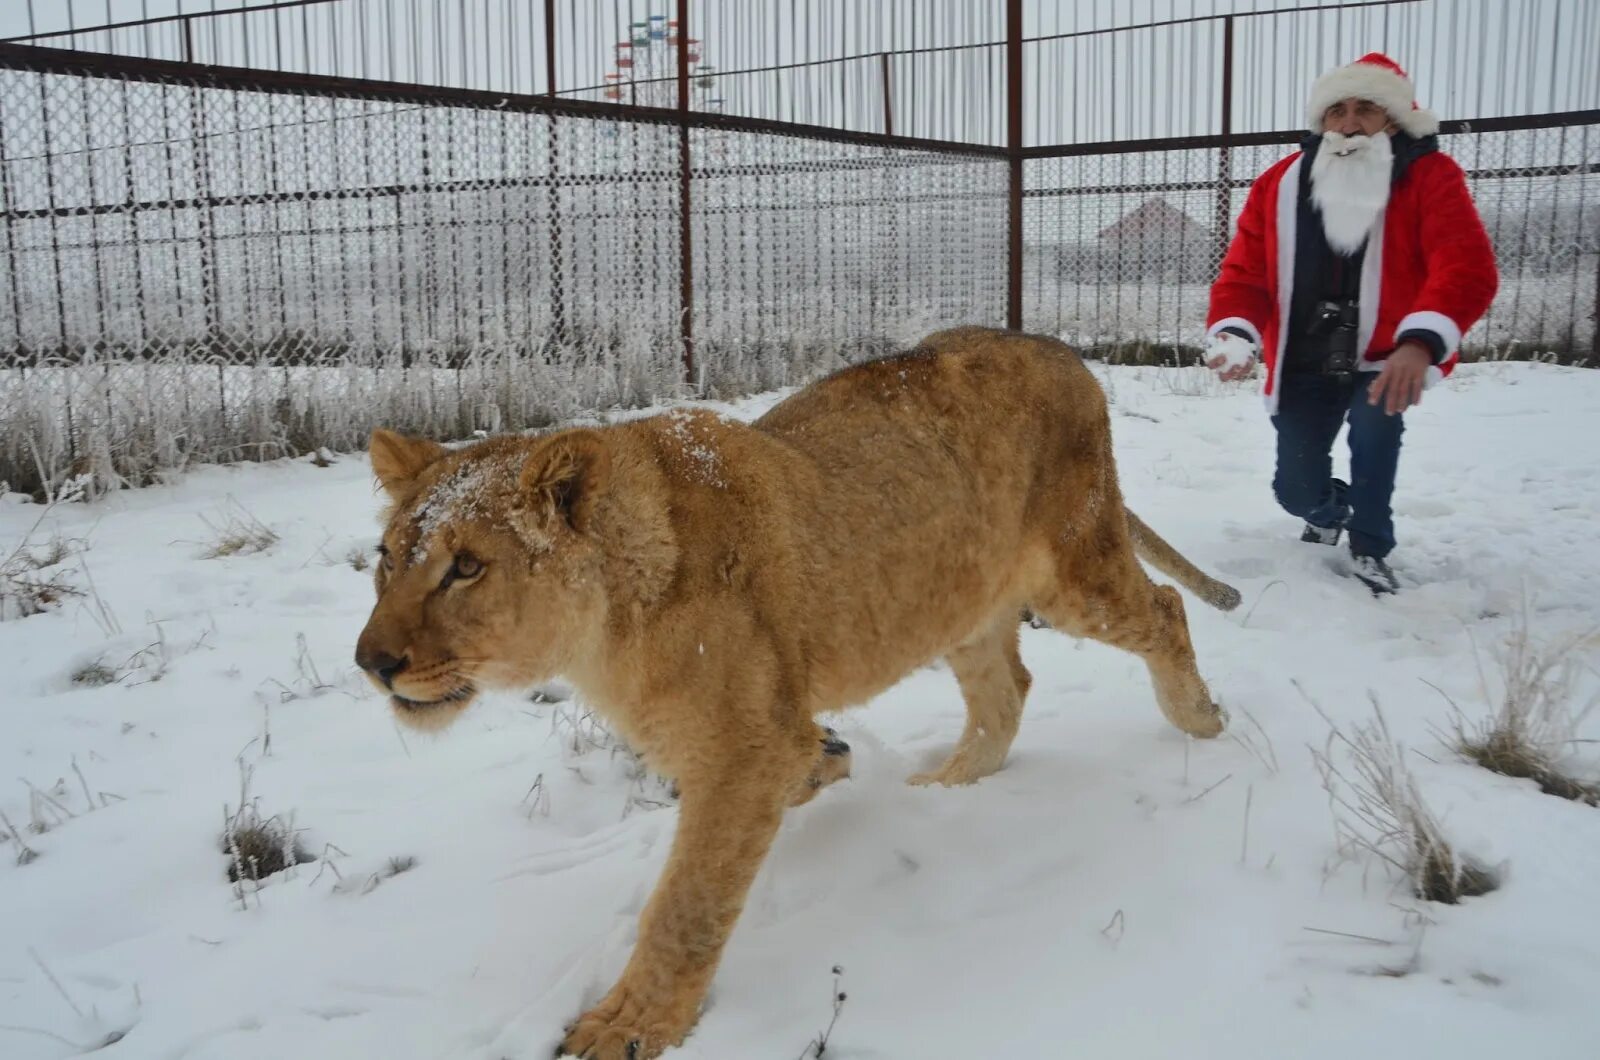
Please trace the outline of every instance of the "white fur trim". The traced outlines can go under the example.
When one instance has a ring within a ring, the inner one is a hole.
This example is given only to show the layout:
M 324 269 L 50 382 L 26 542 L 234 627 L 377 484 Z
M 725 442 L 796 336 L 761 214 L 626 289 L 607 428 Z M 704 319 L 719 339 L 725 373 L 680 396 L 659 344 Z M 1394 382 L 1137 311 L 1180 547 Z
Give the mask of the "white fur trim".
M 1323 132 L 1323 117 L 1329 107 L 1340 100 L 1351 97 L 1369 100 L 1385 108 L 1397 125 L 1410 135 L 1419 138 L 1438 133 L 1440 121 L 1432 111 L 1415 107 L 1415 94 L 1411 82 L 1392 71 L 1373 64 L 1356 62 L 1330 71 L 1318 78 L 1311 91 L 1306 112 L 1309 131 L 1315 133 Z
M 1363 258 L 1358 295 L 1358 324 L 1357 347 L 1360 357 L 1358 364 L 1363 370 L 1377 370 L 1379 364 L 1366 361 L 1365 356 L 1375 331 L 1379 305 L 1381 298 L 1386 209 L 1379 211 L 1371 229 Z
M 1396 329 L 1397 336 L 1409 330 L 1424 330 L 1437 334 L 1442 341 L 1447 355 L 1458 349 L 1462 338 L 1462 332 L 1452 319 L 1441 313 L 1434 311 L 1417 311 L 1409 314 L 1400 321 Z
M 1278 189 L 1276 221 L 1278 287 L 1278 329 L 1274 370 L 1270 378 L 1270 388 L 1264 391 L 1268 413 L 1276 412 L 1284 366 L 1293 288 L 1298 216 L 1298 198 L 1300 174 L 1304 159 L 1303 155 L 1296 158 L 1283 172 Z
M 1207 329 L 1207 338 L 1212 339 L 1219 335 L 1224 329 L 1232 327 L 1246 331 L 1257 349 L 1262 345 L 1262 339 L 1259 329 L 1247 319 L 1240 317 L 1230 317 L 1219 320 Z
M 1423 388 L 1425 391 L 1445 379 L 1443 373 L 1439 366 L 1431 365 L 1425 371 Z

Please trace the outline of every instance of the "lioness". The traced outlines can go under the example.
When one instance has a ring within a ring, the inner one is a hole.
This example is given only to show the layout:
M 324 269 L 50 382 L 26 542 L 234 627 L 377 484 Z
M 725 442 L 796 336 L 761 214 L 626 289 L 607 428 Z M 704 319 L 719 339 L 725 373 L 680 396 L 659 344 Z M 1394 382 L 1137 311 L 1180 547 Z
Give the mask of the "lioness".
M 681 793 L 679 826 L 664 873 L 640 918 L 637 946 L 610 994 L 566 1030 L 564 1054 L 608 1060 L 655 1057 L 690 1032 L 730 931 L 785 812 L 849 770 L 847 750 L 815 717 L 869 700 L 917 667 L 943 656 L 958 680 L 969 718 L 948 760 L 912 783 L 969 784 L 999 769 L 1017 732 L 1030 677 L 1019 657 L 1019 615 L 1026 606 L 1063 632 L 1113 643 L 1146 661 L 1163 714 L 1187 734 L 1215 737 L 1225 721 L 1198 673 L 1179 592 L 1148 580 L 1137 554 L 1221 609 L 1237 606 L 1238 592 L 1198 571 L 1123 507 L 1114 466 L 1108 407 L 1097 381 L 1068 347 L 1051 339 L 971 327 L 936 333 L 911 352 L 845 369 L 798 392 L 749 425 L 702 411 L 679 411 L 604 427 L 483 441 L 458 451 L 377 429 L 369 444 L 373 470 L 392 500 L 376 575 L 377 601 L 355 655 L 405 724 L 436 730 L 458 715 L 482 687 L 525 687 L 561 674 Z

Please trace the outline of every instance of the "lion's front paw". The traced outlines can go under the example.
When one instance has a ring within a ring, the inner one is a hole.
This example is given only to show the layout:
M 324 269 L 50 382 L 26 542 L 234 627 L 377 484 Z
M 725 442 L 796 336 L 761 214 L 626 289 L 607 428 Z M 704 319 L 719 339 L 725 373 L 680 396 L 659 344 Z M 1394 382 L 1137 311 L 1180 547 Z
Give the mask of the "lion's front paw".
M 661 1055 L 666 1049 L 682 1043 L 694 1021 L 676 1018 L 668 1012 L 643 1005 L 624 993 L 620 1001 L 609 998 L 582 1016 L 570 1028 L 556 1056 L 582 1058 L 586 1060 L 650 1060 Z

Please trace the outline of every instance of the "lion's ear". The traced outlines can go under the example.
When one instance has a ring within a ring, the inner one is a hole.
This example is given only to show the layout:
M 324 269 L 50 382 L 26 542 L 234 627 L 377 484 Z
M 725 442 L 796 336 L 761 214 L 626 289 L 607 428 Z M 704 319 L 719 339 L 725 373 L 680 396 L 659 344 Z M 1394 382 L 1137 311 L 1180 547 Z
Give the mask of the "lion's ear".
M 376 428 L 370 433 L 369 454 L 374 474 L 394 501 L 403 501 L 413 492 L 416 480 L 423 470 L 446 454 L 444 447 L 430 440 L 412 438 L 381 428 Z
M 557 520 L 564 522 L 575 531 L 582 533 L 590 528 L 597 498 L 603 490 L 609 469 L 609 452 L 602 436 L 596 431 L 581 429 L 556 435 L 535 449 L 526 460 L 521 477 L 521 485 L 532 506 L 548 524 Z

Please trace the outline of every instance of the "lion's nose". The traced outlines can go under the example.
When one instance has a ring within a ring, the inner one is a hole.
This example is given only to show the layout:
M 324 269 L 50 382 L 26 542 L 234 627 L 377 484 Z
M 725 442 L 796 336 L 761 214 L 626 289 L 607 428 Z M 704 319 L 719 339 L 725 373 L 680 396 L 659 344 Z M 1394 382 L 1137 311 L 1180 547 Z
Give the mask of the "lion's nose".
M 358 647 L 356 658 L 357 665 L 380 680 L 386 688 L 392 689 L 394 679 L 409 664 L 406 658 L 394 656 L 384 651 L 368 651 Z

